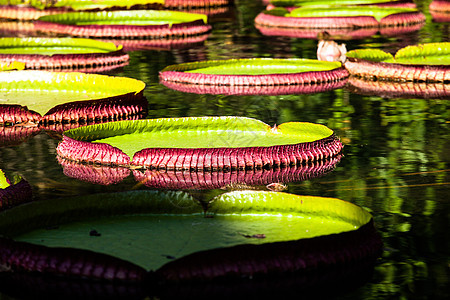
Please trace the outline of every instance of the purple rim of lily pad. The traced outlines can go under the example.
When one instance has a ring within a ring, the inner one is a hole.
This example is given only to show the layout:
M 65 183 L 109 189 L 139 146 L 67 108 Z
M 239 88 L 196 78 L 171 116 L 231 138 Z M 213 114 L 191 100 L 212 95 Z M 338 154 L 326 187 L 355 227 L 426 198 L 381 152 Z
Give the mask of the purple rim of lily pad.
M 366 80 L 362 78 L 351 76 L 346 87 L 346 89 L 353 93 L 365 95 L 374 95 L 386 98 L 402 98 L 441 99 L 450 100 L 450 84 L 442 83 L 411 82 L 393 82 L 382 80 L 384 81 L 376 80 Z
M 136 153 L 131 164 L 135 166 L 142 166 L 146 168 L 160 170 L 233 170 L 254 169 L 269 168 L 299 165 L 330 158 L 339 154 L 343 147 L 338 138 L 333 134 L 332 136 L 316 141 L 292 145 L 264 147 L 230 148 L 211 148 L 189 149 L 153 148 L 144 149 Z
M 410 12 L 393 14 L 383 18 L 378 22 L 374 17 L 370 16 L 340 17 L 304 17 L 300 18 L 296 17 L 287 17 L 268 14 L 261 12 L 255 19 L 255 24 L 262 26 L 269 27 L 296 28 L 323 28 L 321 29 L 336 28 L 374 27 L 405 26 L 425 22 L 425 15 L 420 12 Z
M 306 272 L 317 272 L 322 266 L 333 266 L 333 268 L 344 268 L 360 263 L 364 260 L 374 261 L 380 256 L 382 243 L 372 221 L 353 231 L 333 235 L 293 241 L 254 245 L 248 244 L 197 252 L 167 263 L 155 272 L 156 277 L 165 283 L 170 282 L 202 282 L 221 279 L 232 279 L 264 276 L 287 273 Z
M 20 181 L 7 187 L 3 189 L 0 188 L 0 211 L 5 210 L 18 205 L 28 202 L 32 201 L 32 189 L 29 183 L 26 180 L 22 179 Z
M 253 75 L 220 75 L 212 74 L 188 73 L 177 71 L 168 71 L 160 72 L 160 82 L 165 84 L 165 82 L 173 82 L 197 85 L 236 86 L 276 86 L 299 85 L 334 82 L 347 78 L 349 74 L 343 66 L 329 71 L 316 71 L 287 74 Z
M 104 164 L 108 165 L 129 166 L 159 170 L 181 170 L 200 171 L 235 170 L 271 168 L 298 165 L 331 158 L 341 153 L 343 146 L 338 138 L 334 134 L 330 136 L 316 141 L 290 145 L 263 147 L 219 148 L 200 148 L 196 149 L 176 148 L 147 148 L 135 153 L 131 162 L 131 158 L 119 149 L 108 144 L 100 143 L 92 143 L 73 139 L 64 135 L 57 148 L 58 155 L 64 158 L 79 162 L 87 162 Z
M 238 170 L 230 172 L 201 172 L 181 171 L 133 170 L 133 175 L 137 181 L 148 187 L 160 189 L 222 189 L 253 186 L 260 185 L 267 185 L 273 183 L 280 183 L 297 182 L 320 177 L 334 170 L 341 157 L 341 155 L 329 159 L 299 166 L 291 166 L 284 168 L 277 168 L 266 170 Z M 108 185 L 120 183 L 131 174 L 130 169 L 123 167 L 114 167 L 79 163 L 58 157 L 58 162 L 63 168 L 63 172 L 66 176 L 90 183 L 104 185 Z
M 0 264 L 2 267 L 2 271 L 20 272 L 43 273 L 49 275 L 61 275 L 69 277 L 88 278 L 95 280 L 131 282 L 142 282 L 146 276 L 147 272 L 141 267 L 127 261 L 111 256 L 86 250 L 71 248 L 56 248 L 16 241 L 6 238 L 0 237 Z
M 49 110 L 44 116 L 29 110 L 26 107 L 18 105 L 0 105 L 0 123 L 7 124 L 33 123 L 40 124 L 66 123 L 71 122 L 81 123 L 123 119 L 129 119 L 135 116 L 141 117 L 147 113 L 148 103 L 146 99 L 143 95 L 143 90 L 138 93 L 131 93 L 102 99 L 81 101 L 72 102 L 58 105 Z
M 46 69 L 57 70 L 78 69 L 76 70 L 85 69 L 89 70 L 91 68 L 97 71 L 101 68 L 116 67 L 125 66 L 128 62 L 130 56 L 121 49 L 112 52 L 106 53 L 71 54 L 57 54 L 51 55 L 29 54 L 0 54 L 0 60 L 7 62 L 19 61 L 25 63 L 25 69 Z
M 160 83 L 169 88 L 175 90 L 188 93 L 205 94 L 245 95 L 276 95 L 299 94 L 309 94 L 329 91 L 341 88 L 346 85 L 347 78 L 342 78 L 344 79 L 334 81 L 315 84 L 277 85 L 265 85 L 261 86 L 247 85 L 231 85 L 227 86 L 219 85 L 200 85 L 188 83 L 182 83 L 171 81 L 160 81 Z
M 348 57 L 345 63 L 345 67 L 352 75 L 365 78 L 372 79 L 382 78 L 396 81 L 400 80 L 430 82 L 450 82 L 450 67 L 447 65 L 408 65 L 396 63 L 376 62 Z
M 203 23 L 203 20 L 197 20 L 190 22 L 179 23 L 170 25 L 144 25 L 140 26 L 136 25 L 87 25 L 81 26 L 43 21 L 34 21 L 34 29 L 39 32 L 58 34 L 80 37 L 101 38 L 155 38 L 159 39 L 163 38 L 170 39 L 174 39 L 182 37 L 201 35 L 211 32 L 211 25 Z

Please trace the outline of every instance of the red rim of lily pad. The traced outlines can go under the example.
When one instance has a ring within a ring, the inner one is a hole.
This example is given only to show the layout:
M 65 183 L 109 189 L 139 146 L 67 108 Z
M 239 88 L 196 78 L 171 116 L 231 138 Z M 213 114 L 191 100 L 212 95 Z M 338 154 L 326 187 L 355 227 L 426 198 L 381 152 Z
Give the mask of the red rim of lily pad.
M 0 80 L 3 90 L 8 90 L 8 96 L 2 97 L 7 101 L 0 105 L 0 123 L 6 125 L 12 125 L 24 123 L 32 123 L 36 124 L 74 122 L 82 123 L 96 121 L 119 119 L 146 113 L 148 102 L 142 94 L 146 84 L 141 81 L 130 78 L 72 72 L 24 71 L 10 71 L 8 72 L 0 72 Z M 26 97 L 27 92 L 35 95 L 35 97 Z M 64 97 L 54 97 L 54 93 L 64 95 Z M 39 96 L 39 102 L 34 98 Z
M 289 219 L 300 217 L 320 218 L 324 223 L 333 220 L 343 223 L 333 225 L 328 230 L 315 226 L 312 234 L 305 238 L 303 233 L 295 231 L 276 237 L 274 242 L 265 242 L 265 235 L 261 234 L 254 238 L 243 235 L 234 241 L 237 245 L 194 252 L 174 260 L 153 271 L 147 271 L 142 267 L 127 260 L 90 250 L 68 247 L 52 247 L 8 239 L 34 229 L 105 216 L 118 216 L 135 213 L 174 216 L 180 214 L 203 218 L 204 208 L 182 193 L 146 191 L 133 192 L 91 195 L 69 199 L 42 201 L 21 206 L 2 212 L 0 227 L 4 236 L 0 238 L 0 262 L 7 267 L 3 269 L 5 275 L 32 274 L 98 283 L 151 287 L 146 293 L 168 292 L 165 288 L 178 284 L 200 284 L 215 283 L 226 284 L 257 283 L 263 279 L 287 278 L 300 276 L 303 280 L 302 288 L 309 289 L 311 284 L 323 284 L 323 277 L 341 274 L 363 265 L 372 265 L 381 253 L 382 242 L 374 226 L 372 216 L 363 209 L 353 204 L 338 199 L 302 196 L 276 192 L 246 191 L 226 193 L 215 198 L 206 207 L 206 214 L 210 219 L 231 217 L 244 219 L 260 216 L 266 219 L 285 217 Z M 273 224 L 281 225 L 287 220 L 283 219 L 265 226 L 269 230 Z M 275 238 L 269 234 L 268 239 Z
M 18 176 L 15 177 L 13 181 L 7 178 L 3 171 L 0 168 L 0 211 L 8 209 L 24 203 L 32 201 L 32 189 L 29 183 L 25 180 Z
M 450 100 L 450 84 L 439 82 L 430 83 L 424 82 L 403 82 L 379 80 L 367 80 L 363 78 L 359 78 L 352 75 L 347 82 L 346 89 L 353 93 L 373 96 L 373 95 L 385 98 L 405 98 L 412 99 L 410 98 L 431 99 L 439 99 Z
M 51 15 L 41 17 L 33 23 L 36 31 L 47 33 L 97 38 L 135 38 L 144 39 L 148 38 L 165 39 L 208 34 L 212 28 L 207 22 L 207 15 L 170 11 L 140 10 L 130 10 L 128 11 L 110 11 L 88 12 L 75 12 Z
M 256 119 L 240 117 L 189 117 L 185 118 L 152 119 L 132 121 L 121 121 L 76 128 L 63 133 L 63 139 L 57 147 L 57 152 L 60 157 L 75 161 L 161 170 L 188 170 L 192 171 L 213 170 L 261 169 L 304 164 L 337 156 L 341 152 L 343 145 L 331 130 L 325 126 L 311 123 L 291 122 L 272 127 Z
M 246 189 L 252 186 L 267 186 L 268 189 L 285 188 L 284 184 L 291 182 L 298 182 L 324 176 L 333 171 L 342 157 L 339 155 L 330 159 L 313 162 L 305 165 L 293 166 L 289 166 L 281 168 L 254 170 L 239 170 L 228 172 L 220 172 L 202 171 L 198 172 L 186 171 L 138 170 L 131 170 L 125 167 L 116 167 L 79 163 L 57 157 L 58 161 L 63 168 L 63 172 L 66 176 L 90 183 L 104 185 L 119 184 L 132 173 L 137 181 L 148 187 L 160 189 L 183 190 L 192 189 L 198 190 L 207 189 Z
M 372 6 L 370 7 L 350 6 L 344 7 L 317 8 L 315 7 L 297 8 L 290 12 L 286 9 L 282 8 L 277 8 L 261 12 L 255 19 L 255 24 L 261 28 L 264 27 L 308 29 L 334 29 L 353 28 L 357 27 L 362 28 L 378 28 L 396 26 L 407 26 L 415 24 L 423 24 L 425 21 L 425 15 L 418 10 L 406 8 L 392 8 Z M 371 16 L 373 11 L 377 11 L 384 12 L 386 15 L 382 17 Z M 356 12 L 346 15 L 346 11 L 352 11 Z M 391 14 L 388 13 L 392 10 Z
M 160 72 L 160 82 L 165 85 L 172 86 L 175 84 L 189 84 L 199 86 L 204 86 L 204 90 L 215 92 L 213 87 L 218 87 L 218 92 L 225 90 L 219 86 L 230 86 L 231 93 L 234 93 L 233 89 L 239 90 L 238 86 L 248 86 L 249 90 L 253 87 L 267 86 L 269 91 L 272 87 L 275 91 L 279 87 L 284 87 L 298 85 L 302 87 L 291 88 L 297 92 L 301 90 L 308 92 L 314 90 L 308 85 L 315 84 L 319 86 L 316 88 L 320 90 L 320 84 L 337 82 L 346 78 L 349 75 L 339 62 L 327 62 L 309 59 L 281 59 L 259 58 L 246 59 L 212 60 L 207 61 L 186 63 L 168 66 Z
M 397 51 L 395 56 L 378 49 L 358 49 L 347 52 L 347 59 L 345 63 L 345 68 L 354 76 L 366 78 L 374 80 L 409 81 L 428 82 L 450 82 L 450 43 L 445 42 L 441 43 L 431 43 L 408 46 Z
M 38 69 L 65 70 L 69 69 L 97 71 L 106 69 L 110 70 L 128 64 L 129 55 L 124 52 L 121 46 L 116 46 L 112 43 L 108 43 L 95 40 L 79 38 L 0 38 L 0 61 L 10 62 L 17 61 L 25 62 L 25 69 Z

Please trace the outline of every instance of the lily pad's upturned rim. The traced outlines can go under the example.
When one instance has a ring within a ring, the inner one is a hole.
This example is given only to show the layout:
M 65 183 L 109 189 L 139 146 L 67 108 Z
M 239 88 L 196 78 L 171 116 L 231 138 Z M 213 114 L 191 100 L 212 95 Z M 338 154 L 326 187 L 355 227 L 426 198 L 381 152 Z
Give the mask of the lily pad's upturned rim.
M 170 170 L 217 170 L 250 169 L 300 164 L 335 156 L 341 151 L 342 145 L 329 128 L 318 124 L 294 122 L 285 123 L 273 128 L 259 120 L 241 117 L 188 117 L 114 122 L 77 128 L 64 133 L 62 142 L 58 145 L 57 152 L 59 156 L 70 160 L 139 167 Z
M 11 267 L 2 271 L 30 272 L 74 278 L 83 277 L 87 280 L 100 280 L 104 282 L 128 282 L 138 284 L 158 285 L 173 282 L 208 282 L 226 278 L 236 282 L 259 276 L 275 276 L 286 273 L 299 273 L 309 277 L 308 272 L 329 272 L 333 269 L 343 269 L 368 261 L 373 261 L 379 256 L 381 248 L 381 240 L 374 227 L 372 217 L 367 211 L 351 203 L 336 199 L 316 197 L 306 197 L 283 193 L 255 191 L 241 191 L 227 193 L 219 196 L 212 201 L 207 209 L 207 214 L 241 217 L 245 218 L 249 215 L 298 217 L 319 216 L 343 221 L 352 225 L 353 230 L 307 238 L 255 245 L 243 244 L 235 246 L 196 252 L 175 260 L 164 265 L 153 273 L 129 262 L 103 254 L 72 248 L 55 248 L 42 246 L 0 238 L 0 264 Z M 2 212 L 0 220 L 0 233 L 9 237 L 34 229 L 47 227 L 102 216 L 115 216 L 127 214 L 181 214 L 202 217 L 203 208 L 199 205 L 195 205 L 190 197 L 183 193 L 148 191 L 134 191 L 122 193 L 89 195 L 27 204 Z
M 450 82 L 450 43 L 444 42 L 442 43 L 431 43 L 408 46 L 398 50 L 395 56 L 378 49 L 358 49 L 347 52 L 347 60 L 345 64 L 346 69 L 353 75 L 375 79 L 380 78 L 391 80 L 416 81 L 433 82 Z
M 346 78 L 349 74 L 342 67 L 341 62 L 327 62 L 309 59 L 282 59 L 260 58 L 253 58 L 249 59 L 214 60 L 179 64 L 165 67 L 160 73 L 160 82 L 171 82 L 197 85 L 226 86 L 269 86 L 298 85 L 339 81 Z

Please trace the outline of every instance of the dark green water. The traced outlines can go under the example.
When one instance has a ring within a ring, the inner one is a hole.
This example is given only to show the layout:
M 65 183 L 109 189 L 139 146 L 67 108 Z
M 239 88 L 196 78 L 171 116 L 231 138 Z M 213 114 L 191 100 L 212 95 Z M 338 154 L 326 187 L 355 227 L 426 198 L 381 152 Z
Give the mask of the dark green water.
M 310 95 L 250 96 L 189 94 L 171 90 L 158 83 L 158 72 L 167 65 L 199 60 L 262 57 L 293 58 L 315 58 L 317 41 L 297 38 L 263 36 L 253 25 L 254 17 L 264 8 L 260 1 L 240 0 L 225 14 L 211 18 L 213 31 L 204 44 L 191 49 L 153 50 L 130 51 L 130 65 L 112 74 L 144 80 L 147 85 L 145 93 L 150 105 L 148 118 L 196 116 L 222 116 L 227 115 L 253 117 L 272 125 L 292 121 L 305 121 L 323 124 L 335 130 L 345 145 L 343 158 L 334 171 L 323 177 L 300 182 L 288 183 L 288 193 L 334 197 L 355 203 L 370 210 L 384 242 L 384 252 L 375 268 L 373 279 L 340 298 L 345 299 L 445 299 L 449 297 L 450 272 L 449 213 L 450 158 L 449 125 L 449 99 L 423 99 L 357 94 L 344 89 Z M 55 157 L 58 141 L 45 133 L 40 133 L 18 146 L 0 147 L 0 167 L 8 174 L 20 174 L 30 182 L 37 200 L 103 192 L 123 191 L 141 188 L 131 176 L 117 185 L 103 186 L 87 183 L 65 176 Z M 429 14 L 428 1 L 417 1 L 418 6 L 427 16 L 427 24 L 420 31 L 396 36 L 383 36 L 378 34 L 361 40 L 346 41 L 347 49 L 375 47 L 391 52 L 407 45 L 428 42 L 450 41 L 450 23 L 433 23 Z M 11 298 L 0 295 L 0 300 Z M 443 88 L 450 89 L 448 84 Z

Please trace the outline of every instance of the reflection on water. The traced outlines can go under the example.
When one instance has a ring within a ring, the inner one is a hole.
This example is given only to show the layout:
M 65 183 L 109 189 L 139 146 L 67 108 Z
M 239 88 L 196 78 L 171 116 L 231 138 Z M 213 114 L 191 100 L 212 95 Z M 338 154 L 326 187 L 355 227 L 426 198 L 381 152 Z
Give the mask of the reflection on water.
M 190 49 L 153 50 L 151 49 L 130 51 L 130 64 L 113 74 L 144 80 L 148 86 L 144 93 L 149 102 L 148 118 L 167 117 L 234 115 L 257 118 L 269 124 L 279 124 L 291 121 L 305 121 L 323 124 L 333 129 L 345 144 L 344 156 L 334 171 L 322 177 L 287 184 L 289 193 L 340 198 L 365 207 L 371 211 L 385 244 L 384 254 L 375 268 L 375 274 L 369 282 L 361 287 L 355 282 L 354 290 L 340 297 L 344 299 L 375 299 L 398 298 L 443 299 L 449 297 L 449 253 L 448 232 L 450 167 L 449 114 L 448 93 L 445 97 L 368 93 L 355 93 L 350 89 L 341 89 L 311 94 L 271 95 L 220 95 L 185 93 L 169 89 L 159 83 L 158 72 L 168 65 L 198 60 L 261 57 L 286 57 L 315 58 L 316 41 L 312 39 L 263 36 L 253 25 L 253 19 L 264 7 L 259 1 L 239 0 L 229 14 L 212 19 L 213 32 L 203 44 Z M 65 176 L 56 158 L 57 140 L 42 132 L 19 144 L 3 145 L 0 149 L 0 167 L 8 174 L 20 174 L 31 183 L 35 197 L 39 200 L 64 196 L 152 188 L 137 184 L 132 175 L 117 183 L 106 186 L 89 183 Z M 430 0 L 417 1 L 419 9 L 426 13 L 427 23 L 419 31 L 405 35 L 391 36 L 378 35 L 345 42 L 348 50 L 364 47 L 378 47 L 385 51 L 392 53 L 409 44 L 424 42 L 450 41 L 450 23 L 434 23 L 427 9 Z M 448 85 L 439 90 L 449 91 Z

